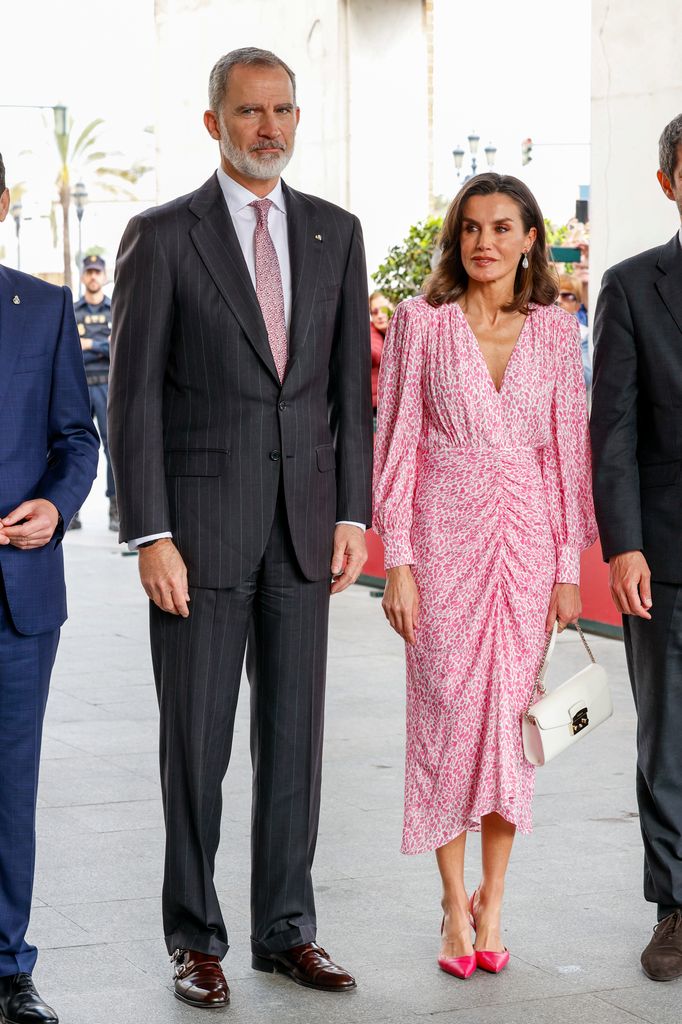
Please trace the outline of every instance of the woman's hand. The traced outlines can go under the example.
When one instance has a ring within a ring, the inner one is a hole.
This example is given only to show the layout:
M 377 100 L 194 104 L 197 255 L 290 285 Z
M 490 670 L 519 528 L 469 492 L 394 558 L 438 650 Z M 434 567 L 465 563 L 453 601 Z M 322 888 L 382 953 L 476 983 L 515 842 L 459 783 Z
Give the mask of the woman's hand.
M 545 628 L 547 632 L 551 631 L 555 621 L 558 621 L 558 631 L 562 632 L 566 625 L 577 623 L 582 609 L 579 586 L 573 584 L 561 583 L 556 583 L 553 588 Z
M 388 569 L 387 574 L 387 581 L 382 602 L 382 608 L 392 628 L 408 643 L 414 645 L 416 641 L 415 631 L 418 625 L 418 619 L 419 597 L 417 587 L 409 565 L 404 565 Z

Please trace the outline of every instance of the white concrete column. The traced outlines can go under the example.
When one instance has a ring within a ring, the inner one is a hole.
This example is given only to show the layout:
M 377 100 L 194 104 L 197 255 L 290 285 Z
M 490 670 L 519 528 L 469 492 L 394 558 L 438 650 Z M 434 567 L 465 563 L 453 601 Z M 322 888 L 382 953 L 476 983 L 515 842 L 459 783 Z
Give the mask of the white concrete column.
M 668 240 L 680 226 L 676 206 L 664 197 L 656 179 L 658 164 L 658 139 L 664 126 L 682 111 L 682 61 L 679 53 L 682 36 L 682 5 L 679 0 L 658 0 L 654 5 L 640 0 L 593 0 L 592 116 L 591 254 L 591 302 L 595 301 L 602 274 L 607 267 L 627 257 Z

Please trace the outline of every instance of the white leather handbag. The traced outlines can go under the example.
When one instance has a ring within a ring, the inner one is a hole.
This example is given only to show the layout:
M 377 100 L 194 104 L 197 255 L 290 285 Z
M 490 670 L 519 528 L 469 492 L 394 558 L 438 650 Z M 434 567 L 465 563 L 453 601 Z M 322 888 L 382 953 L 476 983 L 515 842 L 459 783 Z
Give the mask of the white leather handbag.
M 597 664 L 580 626 L 576 624 L 576 629 L 592 663 L 548 693 L 544 687 L 544 681 L 557 638 L 557 625 L 555 621 L 552 632 L 548 634 L 542 661 L 522 723 L 523 750 L 528 761 L 537 767 L 545 764 L 608 719 L 614 713 L 606 670 Z

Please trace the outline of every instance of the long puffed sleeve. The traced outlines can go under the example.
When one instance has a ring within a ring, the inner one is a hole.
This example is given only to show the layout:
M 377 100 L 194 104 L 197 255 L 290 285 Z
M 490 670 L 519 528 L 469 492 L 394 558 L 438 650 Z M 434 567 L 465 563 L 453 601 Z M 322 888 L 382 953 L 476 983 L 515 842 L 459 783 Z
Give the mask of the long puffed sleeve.
M 551 409 L 551 440 L 543 450 L 542 472 L 557 555 L 556 583 L 580 584 L 580 552 L 593 544 L 597 536 L 591 481 L 591 461 L 586 394 L 582 368 L 579 324 L 575 317 L 561 316 L 557 325 L 557 358 L 556 377 Z
M 382 356 L 378 388 L 378 424 L 375 445 L 373 526 L 384 542 L 386 569 L 411 563 L 413 559 L 411 533 L 417 466 L 417 453 L 423 418 L 422 374 L 424 337 L 423 313 L 420 300 L 406 300 L 398 304 L 387 333 Z

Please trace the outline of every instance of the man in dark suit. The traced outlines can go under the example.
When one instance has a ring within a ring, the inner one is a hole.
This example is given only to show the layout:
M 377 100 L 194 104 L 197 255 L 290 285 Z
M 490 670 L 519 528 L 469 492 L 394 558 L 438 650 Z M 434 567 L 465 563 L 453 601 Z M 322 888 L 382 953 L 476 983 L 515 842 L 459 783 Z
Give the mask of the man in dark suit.
M 663 981 L 682 976 L 682 762 L 680 742 L 682 715 L 682 228 L 669 242 L 622 262 L 605 273 L 595 319 L 595 366 L 591 424 L 594 462 L 594 497 L 603 551 L 610 564 L 610 587 L 616 607 L 622 613 L 626 656 L 638 717 L 637 792 L 645 854 L 643 895 L 658 906 L 658 925 L 641 958 L 644 971 L 651 979 Z M 680 114 L 664 130 L 659 143 L 659 184 L 682 216 L 682 118 Z
M 70 292 L 0 265 L 0 1020 L 15 1024 L 57 1024 L 57 1014 L 41 1000 L 31 978 L 38 950 L 25 939 L 30 914 L 35 856 L 35 814 L 42 726 L 51 672 L 66 611 L 62 548 L 63 528 L 86 498 L 96 473 L 98 442 L 89 412 L 88 396 Z M 4 165 L 0 156 L 0 222 L 6 219 L 9 204 Z
M 220 146 L 221 166 L 199 190 L 133 219 L 123 236 L 117 264 L 109 409 L 110 438 L 121 519 L 121 539 L 138 547 L 141 579 L 151 602 L 151 645 L 161 716 L 161 766 L 167 837 L 163 905 L 165 938 L 175 963 L 175 996 L 196 1006 L 224 1006 L 230 995 L 220 965 L 229 943 L 213 879 L 221 816 L 221 784 L 229 762 L 237 696 L 245 651 L 251 692 L 253 783 L 252 860 L 252 951 L 255 970 L 284 972 L 301 984 L 322 990 L 347 991 L 356 984 L 318 945 L 311 871 L 318 825 L 329 596 L 354 583 L 366 558 L 364 526 L 370 522 L 371 434 L 370 354 L 365 261 L 358 219 L 329 203 L 292 190 L 279 178 L 292 153 L 298 116 L 294 74 L 274 53 L 248 48 L 221 57 L 211 73 L 206 128 Z

